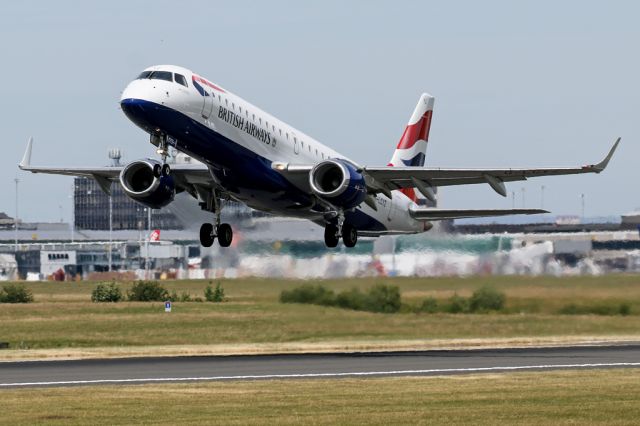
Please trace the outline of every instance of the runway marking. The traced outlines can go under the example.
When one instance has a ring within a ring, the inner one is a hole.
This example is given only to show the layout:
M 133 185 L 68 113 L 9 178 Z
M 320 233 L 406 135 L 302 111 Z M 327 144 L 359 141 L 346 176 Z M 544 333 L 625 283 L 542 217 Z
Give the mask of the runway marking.
M 0 383 L 0 387 L 43 386 L 90 384 L 150 383 L 157 382 L 213 381 L 236 380 L 274 379 L 303 378 L 344 377 L 377 376 L 422 374 L 439 373 L 454 373 L 479 372 L 554 369 L 572 369 L 606 367 L 629 367 L 640 366 L 640 362 L 622 362 L 619 363 L 560 364 L 515 366 L 482 367 L 466 368 L 434 369 L 383 371 L 357 372 L 314 373 L 251 375 L 223 376 L 195 377 L 153 378 L 117 379 L 74 380 L 64 381 L 34 382 Z

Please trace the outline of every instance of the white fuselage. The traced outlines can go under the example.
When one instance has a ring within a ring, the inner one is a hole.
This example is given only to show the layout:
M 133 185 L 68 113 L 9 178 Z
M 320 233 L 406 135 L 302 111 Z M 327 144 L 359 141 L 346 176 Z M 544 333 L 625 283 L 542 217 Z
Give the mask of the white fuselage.
M 214 179 L 230 195 L 253 208 L 287 216 L 303 217 L 321 224 L 324 216 L 311 207 L 314 197 L 305 186 L 287 181 L 270 165 L 275 162 L 303 165 L 312 165 L 328 159 L 344 159 L 353 162 L 337 152 L 239 97 L 182 67 L 170 66 L 156 66 L 144 71 L 165 71 L 184 76 L 187 86 L 182 85 L 174 81 L 142 78 L 132 81 L 122 94 L 122 108 L 132 121 L 150 134 L 166 134 L 171 145 L 204 163 L 208 166 Z M 408 213 L 413 201 L 398 191 L 392 191 L 392 200 L 378 194 L 375 199 L 379 209 L 375 210 L 363 203 L 350 212 L 345 212 L 346 219 L 353 222 L 361 235 L 374 235 L 424 232 L 425 222 L 414 220 Z

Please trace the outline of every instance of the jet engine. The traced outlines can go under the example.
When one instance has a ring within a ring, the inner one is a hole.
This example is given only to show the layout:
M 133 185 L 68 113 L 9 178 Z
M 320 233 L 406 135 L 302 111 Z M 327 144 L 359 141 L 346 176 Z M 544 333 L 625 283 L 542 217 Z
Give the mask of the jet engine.
M 175 183 L 173 177 L 168 174 L 168 167 L 163 167 L 161 163 L 155 160 L 150 159 L 134 161 L 125 166 L 120 174 L 120 182 L 126 194 L 131 198 L 150 208 L 157 209 L 161 208 L 169 204 L 174 199 L 175 193 Z
M 345 209 L 350 209 L 356 207 L 364 201 L 367 195 L 365 180 L 361 172 L 352 164 L 343 160 L 326 160 L 314 166 L 309 175 L 311 189 L 316 195 L 337 207 Z

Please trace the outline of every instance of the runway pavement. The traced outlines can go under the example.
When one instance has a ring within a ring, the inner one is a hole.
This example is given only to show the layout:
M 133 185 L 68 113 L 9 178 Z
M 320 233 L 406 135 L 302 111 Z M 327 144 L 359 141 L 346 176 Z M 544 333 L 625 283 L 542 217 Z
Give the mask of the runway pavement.
M 0 363 L 0 388 L 35 386 L 60 386 L 98 384 L 131 384 L 161 382 L 176 382 L 275 379 L 439 375 L 464 374 L 484 372 L 536 371 L 563 369 L 610 368 L 640 367 L 640 344 L 629 345 L 477 350 L 442 350 L 411 352 L 355 353 L 284 355 L 173 357 L 139 358 L 92 360 L 7 362 Z

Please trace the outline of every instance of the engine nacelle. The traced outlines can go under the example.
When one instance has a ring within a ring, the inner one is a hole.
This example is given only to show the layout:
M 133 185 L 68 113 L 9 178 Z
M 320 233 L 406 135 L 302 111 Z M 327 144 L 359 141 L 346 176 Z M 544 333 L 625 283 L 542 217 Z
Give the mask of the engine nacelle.
M 311 189 L 318 196 L 336 206 L 345 209 L 349 209 L 357 206 L 363 202 L 367 195 L 365 180 L 363 175 L 351 163 L 341 160 L 326 160 L 314 166 L 309 175 Z
M 162 164 L 155 160 L 147 159 L 134 161 L 125 166 L 120 174 L 120 182 L 126 194 L 131 198 L 141 203 L 150 208 L 157 209 L 164 207 L 174 200 L 175 192 L 175 183 L 172 175 L 161 175 Z

